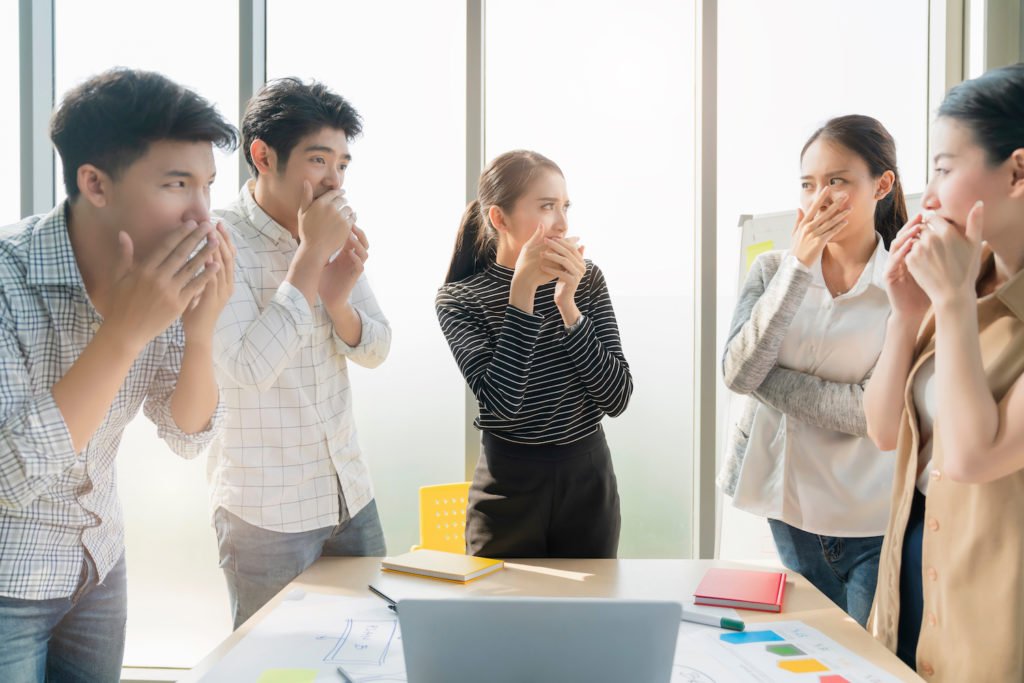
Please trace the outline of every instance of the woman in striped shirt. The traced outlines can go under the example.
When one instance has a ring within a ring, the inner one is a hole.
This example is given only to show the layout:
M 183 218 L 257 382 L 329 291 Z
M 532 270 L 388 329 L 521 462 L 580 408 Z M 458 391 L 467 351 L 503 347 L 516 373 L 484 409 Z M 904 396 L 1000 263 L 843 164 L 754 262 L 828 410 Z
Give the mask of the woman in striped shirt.
M 605 415 L 617 416 L 625 410 L 633 387 L 603 273 L 585 258 L 577 237 L 567 237 L 569 204 L 563 175 L 556 163 L 532 151 L 512 151 L 495 158 L 480 177 L 477 200 L 468 205 L 459 230 L 449 271 L 436 300 L 436 313 L 456 361 L 480 404 L 475 426 L 482 431 L 482 452 L 469 494 L 466 535 L 468 553 L 492 557 L 615 557 L 620 529 L 619 500 L 616 481 L 601 422 Z

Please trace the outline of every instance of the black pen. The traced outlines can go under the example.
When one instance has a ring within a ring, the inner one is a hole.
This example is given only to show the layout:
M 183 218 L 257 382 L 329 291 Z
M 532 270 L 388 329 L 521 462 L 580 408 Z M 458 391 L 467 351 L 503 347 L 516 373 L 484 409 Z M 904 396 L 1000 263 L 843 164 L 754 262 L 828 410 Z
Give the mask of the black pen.
M 373 593 L 388 603 L 388 608 L 397 613 L 397 605 L 394 600 L 389 597 L 371 585 L 368 585 L 368 589 Z
M 337 672 L 342 678 L 345 683 L 355 683 L 354 679 L 340 666 L 337 666 Z

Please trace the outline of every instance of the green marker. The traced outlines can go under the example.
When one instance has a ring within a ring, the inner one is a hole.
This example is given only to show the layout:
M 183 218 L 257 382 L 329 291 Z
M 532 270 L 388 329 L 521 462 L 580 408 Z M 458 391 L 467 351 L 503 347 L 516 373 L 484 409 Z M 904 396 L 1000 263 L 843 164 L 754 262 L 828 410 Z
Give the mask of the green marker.
M 724 629 L 736 631 L 745 631 L 745 625 L 743 621 L 729 618 L 688 611 L 684 607 L 681 617 L 683 621 L 717 627 Z

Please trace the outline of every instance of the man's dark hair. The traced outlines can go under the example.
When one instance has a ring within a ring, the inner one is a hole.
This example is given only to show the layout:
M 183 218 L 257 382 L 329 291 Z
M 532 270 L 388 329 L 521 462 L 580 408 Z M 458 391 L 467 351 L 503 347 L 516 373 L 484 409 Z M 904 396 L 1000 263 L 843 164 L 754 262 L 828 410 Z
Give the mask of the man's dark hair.
M 145 154 L 152 143 L 162 140 L 208 142 L 230 151 L 238 145 L 238 131 L 204 98 L 158 73 L 122 68 L 116 68 L 94 76 L 68 92 L 50 121 L 50 137 L 61 157 L 65 187 L 68 197 L 73 200 L 78 196 L 77 173 L 82 164 L 92 164 L 114 178 Z
M 258 171 L 252 160 L 250 148 L 253 141 L 259 138 L 275 151 L 282 169 L 286 166 L 289 156 L 301 138 L 324 128 L 343 130 L 349 142 L 362 133 L 361 117 L 348 101 L 330 90 L 323 84 L 315 81 L 307 85 L 297 78 L 283 78 L 267 82 L 248 104 L 241 124 L 242 144 L 246 160 L 254 176 L 258 176 Z

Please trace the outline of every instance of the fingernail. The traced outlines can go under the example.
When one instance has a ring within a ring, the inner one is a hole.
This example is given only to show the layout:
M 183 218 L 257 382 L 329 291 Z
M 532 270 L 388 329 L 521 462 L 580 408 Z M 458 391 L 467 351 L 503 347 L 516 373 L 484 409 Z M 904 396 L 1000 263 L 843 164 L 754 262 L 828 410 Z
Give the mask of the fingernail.
M 984 207 L 984 203 L 982 200 L 978 200 L 975 205 L 975 208 L 982 208 Z

